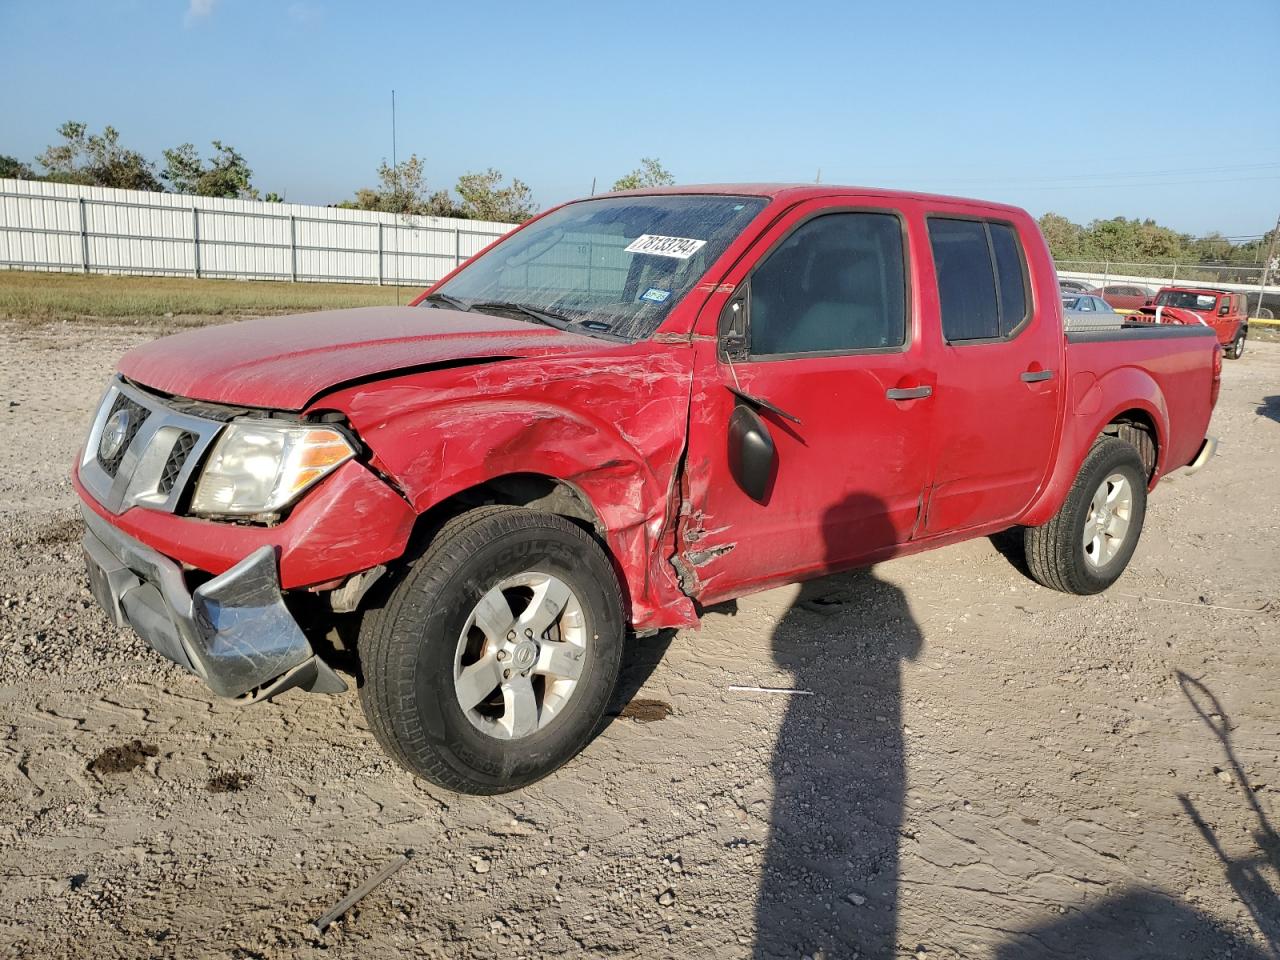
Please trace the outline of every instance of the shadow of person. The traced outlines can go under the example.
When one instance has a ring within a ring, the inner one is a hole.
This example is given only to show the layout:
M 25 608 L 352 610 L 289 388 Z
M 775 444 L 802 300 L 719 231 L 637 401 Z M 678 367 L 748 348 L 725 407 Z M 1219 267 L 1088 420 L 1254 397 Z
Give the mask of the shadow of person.
M 1166 891 L 1132 888 L 1034 929 L 1016 934 L 996 950 L 996 960 L 1054 960 L 1066 956 L 1090 957 L 1094 960 L 1200 960 L 1207 957 L 1233 957 L 1239 960 L 1267 960 L 1280 956 L 1280 838 L 1250 786 L 1250 781 L 1235 752 L 1230 735 L 1232 725 L 1218 698 L 1201 682 L 1177 670 L 1178 685 L 1198 716 L 1218 739 L 1226 759 L 1225 773 L 1243 796 L 1258 826 L 1252 835 L 1257 850 L 1244 856 L 1228 854 L 1217 833 L 1186 793 L 1177 796 L 1187 816 L 1222 863 L 1225 877 L 1262 939 L 1258 943 L 1239 928 L 1199 911 Z
M 804 584 L 796 601 L 779 621 L 771 640 L 775 664 L 793 675 L 795 687 L 812 695 L 790 697 L 772 760 L 774 792 L 769 835 L 756 908 L 756 957 L 886 958 L 895 956 L 898 884 L 898 846 L 903 813 L 905 782 L 901 681 L 902 661 L 917 657 L 923 640 L 902 592 L 867 569 L 827 577 Z M 829 568 L 843 566 L 858 549 L 850 540 L 874 544 L 892 543 L 893 535 L 879 500 L 858 493 L 827 510 L 815 535 L 821 538 Z M 847 523 L 850 517 L 863 517 L 851 535 Z
M 1264 398 L 1262 402 L 1256 409 L 1257 415 L 1268 418 L 1280 424 L 1280 395 L 1272 395 Z
M 1280 832 L 1270 821 L 1251 784 L 1251 780 L 1237 756 L 1231 737 L 1232 723 L 1222 704 L 1204 683 L 1180 670 L 1176 674 L 1181 690 L 1200 718 L 1219 741 L 1226 759 L 1227 770 L 1218 772 L 1240 793 L 1256 824 L 1252 836 L 1256 849 L 1252 854 L 1241 857 L 1228 855 L 1214 830 L 1187 794 L 1179 793 L 1179 800 L 1187 814 L 1223 865 L 1226 878 L 1276 955 L 1280 957 Z

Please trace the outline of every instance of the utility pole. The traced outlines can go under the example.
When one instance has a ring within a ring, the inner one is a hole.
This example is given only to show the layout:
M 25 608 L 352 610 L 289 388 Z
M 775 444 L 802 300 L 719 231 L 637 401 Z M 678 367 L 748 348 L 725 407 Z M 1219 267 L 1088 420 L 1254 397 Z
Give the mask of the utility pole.
M 391 113 L 392 155 L 393 159 L 392 170 L 392 187 L 401 197 L 399 216 L 399 220 L 404 221 L 403 194 L 400 172 L 398 168 L 397 151 L 396 114 L 395 91 L 391 89 Z M 398 274 L 394 281 L 396 301 L 396 305 L 400 306 L 400 288 Z M 397 234 L 396 246 L 397 252 L 400 248 L 398 236 Z M 378 237 L 381 241 L 381 229 Z
M 1269 278 L 1270 268 L 1277 246 L 1277 241 L 1280 236 L 1280 216 L 1278 216 L 1275 227 L 1271 234 L 1266 253 L 1263 261 L 1261 279 L 1259 290 L 1259 297 L 1258 310 L 1261 311 L 1265 294 L 1265 289 Z

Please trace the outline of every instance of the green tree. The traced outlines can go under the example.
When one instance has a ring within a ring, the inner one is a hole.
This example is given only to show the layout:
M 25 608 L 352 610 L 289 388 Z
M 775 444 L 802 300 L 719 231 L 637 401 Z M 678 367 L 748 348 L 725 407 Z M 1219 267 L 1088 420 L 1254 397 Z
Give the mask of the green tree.
M 277 193 L 273 192 L 269 192 L 262 198 L 264 202 L 273 203 L 284 203 L 284 197 Z
M 641 166 L 615 181 L 612 189 L 616 191 L 638 189 L 653 187 L 674 185 L 675 177 L 667 170 L 663 166 L 658 158 L 642 158 Z
M 357 189 L 354 199 L 338 203 L 340 207 L 413 215 L 425 215 L 455 217 L 464 215 L 453 202 L 447 191 L 428 192 L 425 175 L 425 162 L 414 153 L 407 159 L 393 166 L 384 159 L 378 167 L 379 186 Z
M 232 147 L 214 139 L 212 143 L 215 152 L 207 163 L 201 159 L 194 145 L 187 143 L 163 151 L 165 166 L 161 176 L 179 193 L 230 199 L 257 199 L 258 193 L 251 183 L 252 171 L 242 155 Z
M 14 157 L 0 154 L 0 178 L 23 179 L 30 180 L 36 178 L 35 173 L 30 166 Z
M 463 215 L 470 219 L 519 223 L 530 218 L 535 211 L 530 188 L 515 177 L 508 186 L 502 186 L 503 175 L 497 170 L 490 167 L 487 171 L 467 173 L 460 177 L 455 188 L 462 201 L 461 208 Z
M 1076 258 L 1080 251 L 1083 228 L 1062 215 L 1052 212 L 1048 212 L 1039 218 L 1039 226 L 1049 245 L 1052 256 L 1059 260 Z
M 86 123 L 68 122 L 61 125 L 57 131 L 64 141 L 50 146 L 36 159 L 48 172 L 47 180 L 116 188 L 161 191 L 162 187 L 155 175 L 153 164 L 136 151 L 128 150 L 120 144 L 118 131 L 107 125 L 101 134 L 89 134 Z

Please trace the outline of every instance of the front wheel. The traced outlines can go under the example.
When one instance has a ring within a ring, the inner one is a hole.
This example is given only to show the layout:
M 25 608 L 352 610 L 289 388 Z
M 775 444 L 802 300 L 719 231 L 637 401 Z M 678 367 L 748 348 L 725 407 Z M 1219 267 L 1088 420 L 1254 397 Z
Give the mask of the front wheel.
M 1235 360 L 1240 359 L 1244 353 L 1247 336 L 1246 331 L 1242 329 L 1228 346 L 1226 352 L 1228 358 Z
M 413 773 L 446 788 L 468 794 L 494 794 L 520 788 L 551 773 L 581 751 L 604 714 L 619 671 L 624 639 L 624 616 L 618 581 L 603 549 L 588 533 L 564 517 L 514 507 L 494 506 L 471 511 L 446 524 L 393 587 L 383 606 L 366 614 L 359 639 L 362 704 L 374 734 L 388 754 Z
M 1137 545 L 1145 516 L 1147 475 L 1140 454 L 1131 444 L 1114 437 L 1102 437 L 1093 445 L 1063 505 L 1046 525 L 1025 530 L 1025 548 L 1028 567 L 1033 577 L 1045 587 L 1085 596 L 1103 591 L 1118 579 L 1127 566 Z

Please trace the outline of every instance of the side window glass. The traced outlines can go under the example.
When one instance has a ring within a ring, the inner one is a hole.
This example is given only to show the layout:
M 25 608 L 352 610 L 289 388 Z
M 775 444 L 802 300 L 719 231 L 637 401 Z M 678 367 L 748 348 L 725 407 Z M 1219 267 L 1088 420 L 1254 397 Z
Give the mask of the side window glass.
M 995 281 L 985 224 L 979 221 L 930 218 L 928 222 L 930 240 L 937 276 L 943 334 L 948 342 L 993 338 L 1001 336 Z
M 1013 228 L 1007 224 L 989 223 L 988 227 L 995 258 L 1000 297 L 1000 336 L 1007 336 L 1026 319 L 1028 306 L 1027 290 L 1019 241 Z
M 749 316 L 750 352 L 754 355 L 821 353 L 901 346 L 906 340 L 906 284 L 901 222 L 896 215 L 858 212 L 825 214 L 802 224 L 766 257 L 751 276 Z
M 1092 297 L 1081 297 L 1077 309 L 1081 311 L 1086 311 L 1090 312 L 1094 311 L 1094 302 Z
M 1020 242 L 1015 229 L 1006 223 L 931 217 L 928 222 L 938 284 L 944 338 L 950 343 L 1009 337 L 1029 315 L 1030 301 Z M 1092 305 L 1086 296 L 1078 302 L 1076 310 L 1092 310 Z

